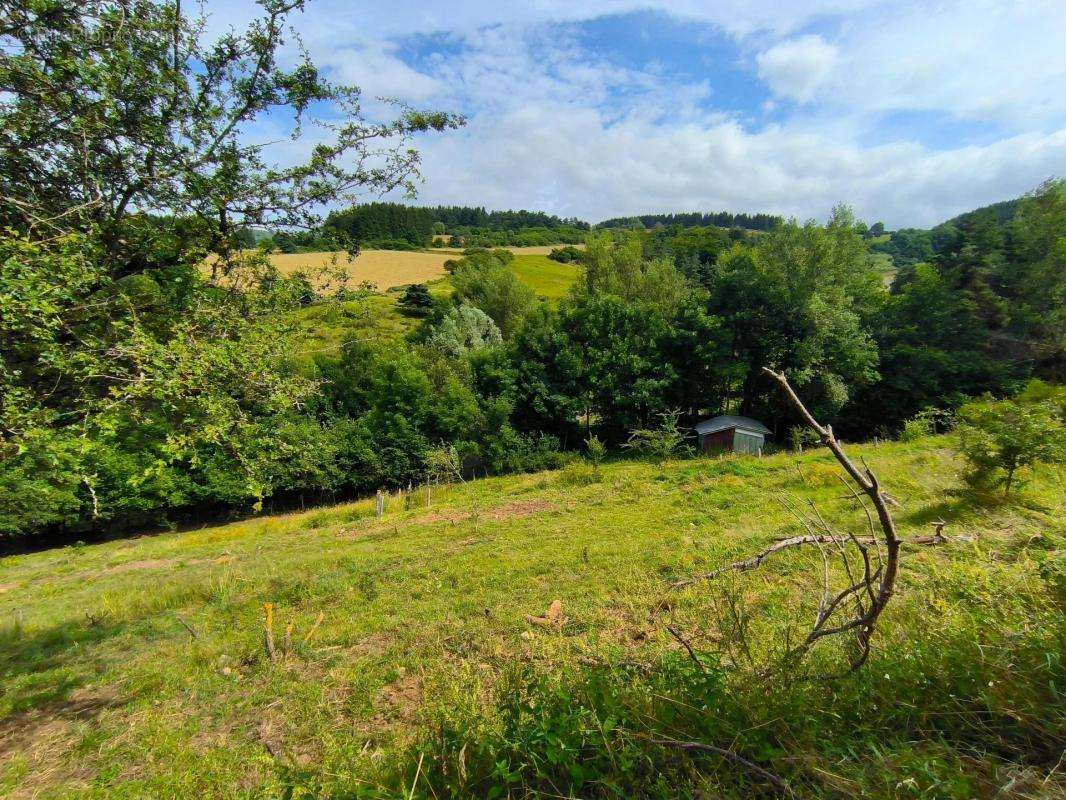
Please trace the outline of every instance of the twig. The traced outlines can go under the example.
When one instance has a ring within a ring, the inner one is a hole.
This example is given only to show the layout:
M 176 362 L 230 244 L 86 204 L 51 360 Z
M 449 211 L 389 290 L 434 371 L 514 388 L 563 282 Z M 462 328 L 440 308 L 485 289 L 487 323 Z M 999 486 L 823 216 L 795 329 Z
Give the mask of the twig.
M 273 603 L 264 603 L 265 619 L 265 629 L 264 638 L 265 648 L 268 656 L 271 661 L 276 661 L 277 657 L 273 633 Z
M 697 742 L 683 741 L 668 739 L 650 739 L 652 744 L 669 747 L 673 747 L 686 751 L 702 752 L 717 755 L 736 765 L 741 766 L 771 785 L 781 793 L 791 798 L 799 797 L 788 783 L 780 777 L 731 750 Z
M 706 675 L 706 669 L 700 661 L 693 649 L 684 637 L 670 625 L 666 625 L 665 630 L 677 641 L 684 647 L 691 659 L 698 668 L 702 674 Z
M 319 612 L 317 617 L 311 628 L 303 639 L 300 645 L 307 645 L 322 622 L 324 618 L 324 612 Z
M 179 614 L 175 614 L 175 617 L 179 622 L 189 633 L 193 639 L 198 639 L 199 637 L 195 629 L 183 618 Z

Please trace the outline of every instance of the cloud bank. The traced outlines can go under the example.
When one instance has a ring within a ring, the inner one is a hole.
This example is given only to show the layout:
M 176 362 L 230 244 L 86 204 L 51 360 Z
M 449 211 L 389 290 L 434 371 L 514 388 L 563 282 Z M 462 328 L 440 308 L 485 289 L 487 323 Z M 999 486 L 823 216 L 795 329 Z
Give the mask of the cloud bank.
M 832 0 L 793 3 L 603 0 L 514 4 L 401 0 L 388 4 L 313 0 L 294 23 L 313 56 L 336 79 L 362 86 L 371 114 L 381 111 L 371 98 L 379 96 L 467 113 L 470 124 L 459 132 L 419 140 L 426 179 L 419 202 L 535 208 L 593 220 L 645 212 L 689 210 L 767 211 L 802 218 L 824 218 L 837 201 L 851 204 L 861 218 L 883 220 L 891 227 L 933 224 L 964 210 L 1024 193 L 1049 176 L 1066 173 L 1066 61 L 1060 51 L 1066 36 L 1066 4 L 1041 0 L 914 3 Z M 241 1 L 212 2 L 212 26 L 239 25 L 252 11 Z

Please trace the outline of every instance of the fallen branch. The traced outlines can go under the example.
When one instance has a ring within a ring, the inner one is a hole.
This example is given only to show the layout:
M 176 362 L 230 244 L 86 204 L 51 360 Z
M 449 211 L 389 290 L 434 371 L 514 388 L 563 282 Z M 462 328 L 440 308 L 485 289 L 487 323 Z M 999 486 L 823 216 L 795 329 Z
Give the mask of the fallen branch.
M 674 747 L 689 752 L 699 752 L 717 755 L 736 765 L 740 766 L 757 776 L 772 786 L 779 792 L 791 798 L 799 797 L 788 783 L 780 777 L 731 750 L 697 742 L 683 741 L 668 739 L 650 739 L 652 744 L 668 747 Z

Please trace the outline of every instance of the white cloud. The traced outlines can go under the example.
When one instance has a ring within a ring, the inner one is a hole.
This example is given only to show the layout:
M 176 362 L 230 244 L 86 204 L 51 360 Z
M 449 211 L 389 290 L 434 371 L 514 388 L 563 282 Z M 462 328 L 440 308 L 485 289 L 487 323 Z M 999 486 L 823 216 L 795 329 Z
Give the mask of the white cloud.
M 752 134 L 735 122 L 662 126 L 634 117 L 610 124 L 595 110 L 575 111 L 565 107 L 529 106 L 498 118 L 478 120 L 459 136 L 426 140 L 423 145 L 427 177 L 422 203 L 476 202 L 499 208 L 535 207 L 596 220 L 619 215 L 686 210 L 767 211 L 800 218 L 825 218 L 835 202 L 848 201 L 862 218 L 885 221 L 889 226 L 932 225 L 965 210 L 1026 192 L 1065 166 L 1066 129 L 1050 134 L 1025 134 L 985 146 L 933 151 L 911 142 L 866 148 L 815 134 L 799 134 L 784 125 Z
M 738 59 L 767 84 L 778 101 L 761 99 L 747 110 L 716 107 L 716 73 L 680 80 L 662 66 L 625 66 L 589 50 L 565 28 L 545 24 L 651 7 L 667 9 L 665 1 L 594 0 L 579 4 L 547 0 L 535 3 L 456 2 L 444 7 L 426 0 L 393 0 L 385 14 L 378 4 L 312 0 L 307 13 L 295 21 L 314 57 L 341 79 L 361 84 L 368 96 L 385 95 L 435 107 L 469 111 L 470 123 L 466 130 L 420 138 L 426 180 L 420 201 L 535 208 L 592 219 L 643 212 L 681 210 L 769 211 L 803 218 L 825 216 L 836 201 L 850 202 L 860 216 L 895 226 L 932 224 L 967 209 L 1023 193 L 1049 175 L 1066 173 L 1066 95 L 1058 91 L 1066 74 L 1059 42 L 1066 39 L 1066 4 L 1044 1 L 945 0 L 937 4 L 834 0 L 806 3 L 679 0 L 668 5 L 674 16 L 701 20 L 738 36 Z M 882 115 L 897 111 L 935 112 L 952 119 L 983 119 L 1010 133 L 976 147 L 946 142 L 939 150 L 919 143 L 922 137 L 905 132 L 886 145 L 878 127 Z M 407 64 L 393 36 L 449 30 L 440 54 Z M 803 26 L 828 14 L 838 14 L 819 36 L 804 32 Z M 789 100 L 801 107 L 769 127 L 759 122 L 790 108 Z M 285 159 L 301 146 L 286 145 Z
M 758 54 L 756 59 L 759 75 L 776 95 L 804 103 L 810 100 L 829 75 L 837 59 L 837 49 L 819 36 L 808 35 L 780 43 Z

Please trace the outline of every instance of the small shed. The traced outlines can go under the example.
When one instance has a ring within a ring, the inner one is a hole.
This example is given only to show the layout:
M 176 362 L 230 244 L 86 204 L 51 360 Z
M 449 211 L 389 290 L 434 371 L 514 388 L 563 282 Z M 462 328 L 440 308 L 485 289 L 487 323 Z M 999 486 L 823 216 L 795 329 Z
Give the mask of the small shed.
M 699 422 L 695 425 L 699 447 L 703 452 L 728 451 L 751 453 L 758 453 L 762 450 L 766 436 L 772 434 L 771 430 L 756 420 L 742 416 L 724 415 Z

